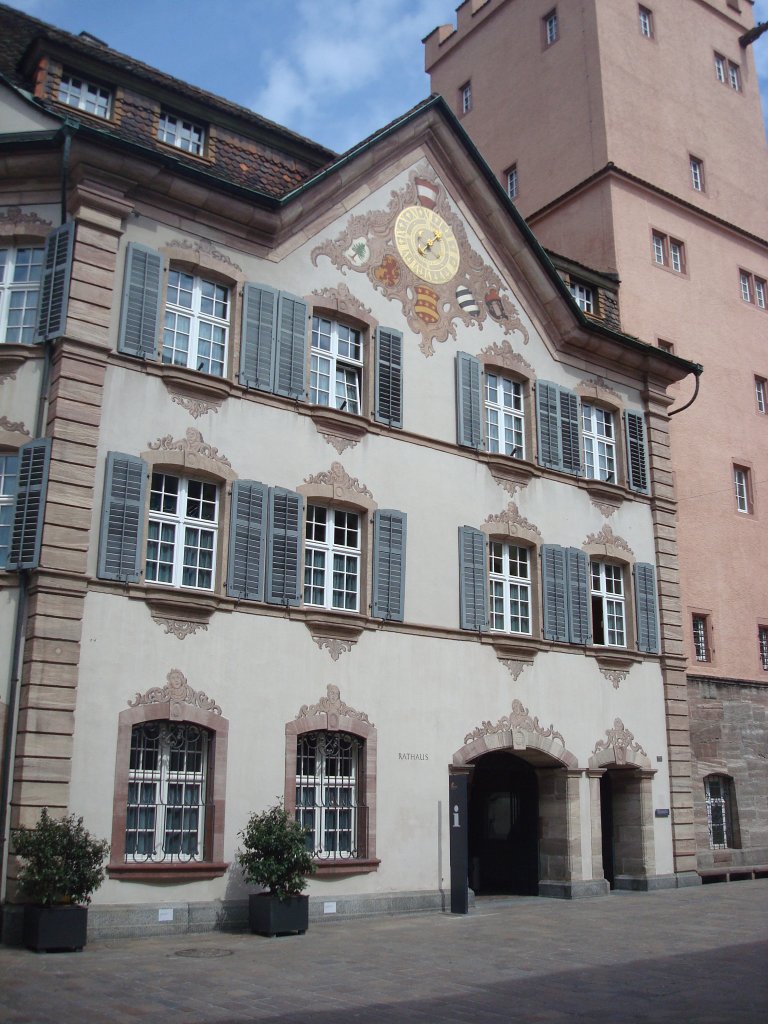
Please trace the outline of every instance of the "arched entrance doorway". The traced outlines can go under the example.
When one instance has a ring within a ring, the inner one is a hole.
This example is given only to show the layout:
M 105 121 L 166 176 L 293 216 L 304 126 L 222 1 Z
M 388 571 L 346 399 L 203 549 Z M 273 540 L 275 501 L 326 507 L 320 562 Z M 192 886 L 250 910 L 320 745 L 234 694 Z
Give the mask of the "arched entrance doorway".
M 469 884 L 476 894 L 507 894 L 534 895 L 538 893 L 539 871 L 538 836 L 538 784 L 535 770 L 521 758 L 508 751 L 498 751 L 484 755 L 476 762 L 469 786 Z
M 464 744 L 453 756 L 450 772 L 467 777 L 466 838 L 461 840 L 461 856 L 452 857 L 452 885 L 464 884 L 468 873 L 470 886 L 478 893 L 533 894 L 570 897 L 583 884 L 582 873 L 579 790 L 583 775 L 573 754 L 565 746 L 564 738 L 552 725 L 545 727 L 515 698 L 510 712 L 494 723 L 486 720 L 465 737 Z M 455 849 L 459 850 L 459 835 L 452 830 Z

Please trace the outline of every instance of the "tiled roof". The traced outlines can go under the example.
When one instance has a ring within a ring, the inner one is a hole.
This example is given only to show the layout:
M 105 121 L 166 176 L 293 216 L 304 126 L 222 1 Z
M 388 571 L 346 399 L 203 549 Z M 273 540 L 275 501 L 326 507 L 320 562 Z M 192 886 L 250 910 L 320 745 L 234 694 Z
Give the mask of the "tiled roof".
M 152 130 L 152 111 L 156 108 L 159 89 L 166 101 L 170 95 L 181 113 L 185 108 L 185 101 L 204 106 L 211 124 L 218 125 L 213 159 L 204 163 L 206 172 L 233 184 L 247 187 L 277 198 L 295 188 L 334 160 L 333 152 L 238 105 L 156 70 L 89 37 L 73 35 L 0 3 L 0 71 L 14 86 L 31 92 L 32 86 L 24 58 L 37 40 L 43 53 L 47 47 L 67 51 L 76 69 L 78 57 L 103 65 L 102 77 L 108 81 L 111 68 L 121 82 L 131 81 L 131 88 L 127 88 L 119 121 L 108 122 L 93 118 L 42 98 L 41 104 L 71 118 L 80 118 L 115 136 L 167 154 L 168 147 L 157 141 Z M 200 170 L 201 161 L 177 149 L 172 154 L 180 162 Z

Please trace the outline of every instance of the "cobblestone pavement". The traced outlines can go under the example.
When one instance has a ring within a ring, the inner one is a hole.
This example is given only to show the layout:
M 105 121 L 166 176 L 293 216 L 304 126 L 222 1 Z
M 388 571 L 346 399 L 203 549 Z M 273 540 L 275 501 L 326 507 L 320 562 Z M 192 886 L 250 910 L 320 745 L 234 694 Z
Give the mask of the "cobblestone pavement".
M 468 1024 L 472 1022 L 572 1022 L 680 1024 L 765 1024 L 768 1020 L 768 881 L 748 881 L 686 889 L 570 901 L 530 898 L 483 902 L 468 916 L 432 914 L 312 924 L 307 935 L 266 938 L 244 934 L 211 933 L 125 940 L 92 940 L 82 953 L 36 954 L 20 949 L 0 948 L 0 1020 L 5 1024 L 155 1024 L 236 1024 L 267 1021 L 276 1024 L 334 1024 L 353 1022 Z

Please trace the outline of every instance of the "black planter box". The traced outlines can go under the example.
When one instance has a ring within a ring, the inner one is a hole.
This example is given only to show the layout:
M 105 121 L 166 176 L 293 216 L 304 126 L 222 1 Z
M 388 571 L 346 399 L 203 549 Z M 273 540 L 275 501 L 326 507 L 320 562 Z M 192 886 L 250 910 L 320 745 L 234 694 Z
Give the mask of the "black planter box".
M 293 896 L 283 900 L 267 893 L 249 895 L 249 923 L 251 932 L 269 936 L 286 933 L 297 932 L 303 935 L 308 926 L 308 896 L 304 895 Z
M 43 907 L 45 906 L 28 905 L 24 907 L 23 940 L 26 947 L 37 952 L 48 951 L 72 951 L 81 950 L 86 945 L 87 933 L 87 907 L 74 905 Z

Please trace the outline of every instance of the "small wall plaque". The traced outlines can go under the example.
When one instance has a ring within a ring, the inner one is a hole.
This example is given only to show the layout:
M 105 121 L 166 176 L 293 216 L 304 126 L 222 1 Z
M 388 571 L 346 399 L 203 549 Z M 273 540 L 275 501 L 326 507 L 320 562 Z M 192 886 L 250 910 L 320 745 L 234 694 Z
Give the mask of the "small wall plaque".
M 667 808 L 656 808 L 655 811 L 655 818 L 668 818 L 670 815 L 670 810 Z
M 173 921 L 174 913 L 173 908 L 160 908 L 158 911 L 158 922 L 168 922 Z

